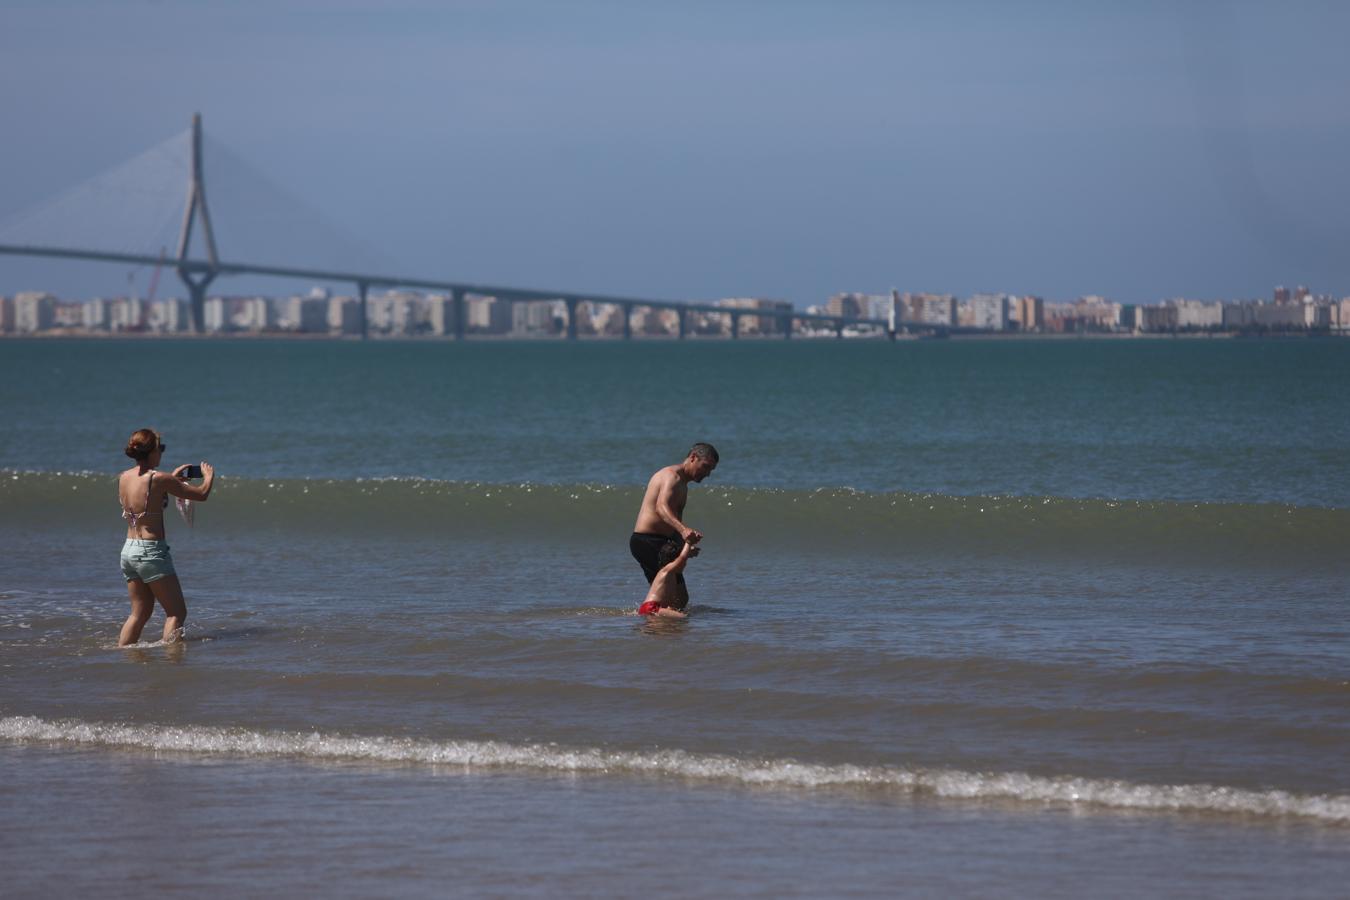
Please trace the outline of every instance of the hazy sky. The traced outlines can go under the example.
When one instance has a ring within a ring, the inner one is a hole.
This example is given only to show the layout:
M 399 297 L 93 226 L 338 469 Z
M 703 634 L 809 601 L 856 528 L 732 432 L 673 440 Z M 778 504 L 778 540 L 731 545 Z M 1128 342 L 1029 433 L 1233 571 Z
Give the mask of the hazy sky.
M 1350 3 L 860 2 L 455 2 L 451 0 L 201 0 L 0 0 L 0 219 L 8 219 L 180 132 L 199 110 L 211 137 L 390 261 L 400 275 L 679 299 L 758 295 L 816 304 L 838 290 L 1029 291 L 1057 301 L 1095 292 L 1125 302 L 1266 296 L 1277 282 L 1350 295 L 1350 63 Z M 127 274 L 109 266 L 58 267 L 0 257 L 0 293 L 45 286 L 73 294 L 114 293 Z

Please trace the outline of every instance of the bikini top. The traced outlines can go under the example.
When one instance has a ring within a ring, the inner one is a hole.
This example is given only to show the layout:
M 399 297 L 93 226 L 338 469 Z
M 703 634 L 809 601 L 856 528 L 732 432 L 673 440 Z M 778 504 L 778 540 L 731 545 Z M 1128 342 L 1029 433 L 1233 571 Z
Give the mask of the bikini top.
M 122 518 L 128 521 L 131 526 L 135 527 L 141 519 L 147 516 L 151 513 L 149 506 L 152 493 L 151 489 L 155 473 L 152 469 L 147 484 L 147 496 L 145 509 L 138 513 L 123 506 L 122 511 Z M 163 505 L 167 508 L 168 500 L 167 495 L 164 499 Z

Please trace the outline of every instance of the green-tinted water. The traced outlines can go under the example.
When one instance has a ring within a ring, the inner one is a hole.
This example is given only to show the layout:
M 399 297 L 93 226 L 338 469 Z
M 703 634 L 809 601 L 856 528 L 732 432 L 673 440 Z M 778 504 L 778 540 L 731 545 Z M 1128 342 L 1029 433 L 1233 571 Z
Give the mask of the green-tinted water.
M 1350 505 L 1350 341 L 1022 341 L 945 342 L 428 343 L 33 341 L 0 343 L 0 408 L 16 426 L 0 434 L 0 468 L 103 471 L 118 467 L 126 434 L 145 424 L 165 432 L 172 460 L 206 458 L 230 473 L 318 477 L 419 476 L 455 481 L 637 484 L 696 440 L 713 441 L 724 456 L 714 482 L 748 486 L 837 487 L 966 495 L 1002 494 Z

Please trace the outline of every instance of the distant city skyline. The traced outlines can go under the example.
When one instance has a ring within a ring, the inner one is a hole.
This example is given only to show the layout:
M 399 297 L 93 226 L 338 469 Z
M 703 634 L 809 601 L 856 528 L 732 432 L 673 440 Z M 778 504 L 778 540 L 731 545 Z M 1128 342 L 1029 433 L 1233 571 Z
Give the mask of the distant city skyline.
M 522 300 L 457 290 L 449 293 L 391 289 L 368 294 L 363 298 L 316 289 L 283 297 L 214 295 L 205 298 L 201 326 L 206 335 L 455 338 L 482 336 L 538 337 L 676 337 L 907 336 L 1105 334 L 1122 336 L 1160 334 L 1253 335 L 1298 333 L 1350 337 L 1350 299 L 1314 295 L 1305 288 L 1276 288 L 1272 300 L 1212 301 L 1176 298 L 1156 305 L 1123 304 L 1094 294 L 1069 302 L 1047 302 L 1042 296 L 983 293 L 964 298 L 949 294 L 892 291 L 886 294 L 838 293 L 824 304 L 799 311 L 785 301 L 760 298 L 724 298 L 711 304 L 645 303 L 633 300 Z M 22 292 L 11 298 L 0 295 L 0 335 L 95 337 L 109 335 L 176 335 L 193 331 L 192 303 L 179 297 L 148 299 L 129 297 L 63 300 L 48 292 Z
M 0 225 L 179 132 L 197 110 L 220 145 L 406 276 L 674 299 L 777 297 L 804 309 L 842 291 L 928 290 L 965 296 L 996 291 L 1066 300 L 1091 294 L 1140 305 L 1178 296 L 1212 300 L 1264 297 L 1279 283 L 1339 298 L 1350 293 L 1344 210 L 1350 179 L 1339 152 L 1350 136 L 1350 75 L 1341 58 L 1350 9 L 1331 3 L 1090 4 L 737 3 L 648 6 L 277 0 L 215 7 L 181 1 L 0 3 L 0 78 L 14 87 L 0 95 L 8 164 L 0 175 Z M 0 295 L 35 289 L 82 297 L 144 292 L 148 272 L 0 256 Z M 220 293 L 249 293 L 260 286 L 222 278 Z M 222 255 L 244 238 L 221 221 Z M 179 286 L 167 273 L 161 297 Z

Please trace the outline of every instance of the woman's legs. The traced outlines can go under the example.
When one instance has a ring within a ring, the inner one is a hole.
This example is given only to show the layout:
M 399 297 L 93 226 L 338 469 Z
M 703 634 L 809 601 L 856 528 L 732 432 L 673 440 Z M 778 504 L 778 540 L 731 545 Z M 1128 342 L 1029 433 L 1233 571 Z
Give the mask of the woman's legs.
M 166 617 L 163 634 L 164 643 L 172 642 L 180 637 L 187 615 L 186 606 L 178 576 L 174 574 L 155 580 L 148 587 L 165 611 Z
M 131 605 L 131 612 L 121 629 L 118 642 L 119 646 L 126 646 L 138 642 L 143 628 L 153 612 L 154 606 L 154 595 L 145 582 L 138 580 L 126 582 Z

